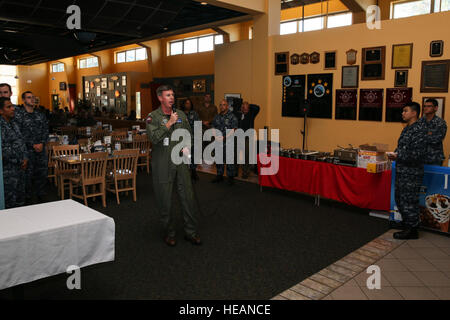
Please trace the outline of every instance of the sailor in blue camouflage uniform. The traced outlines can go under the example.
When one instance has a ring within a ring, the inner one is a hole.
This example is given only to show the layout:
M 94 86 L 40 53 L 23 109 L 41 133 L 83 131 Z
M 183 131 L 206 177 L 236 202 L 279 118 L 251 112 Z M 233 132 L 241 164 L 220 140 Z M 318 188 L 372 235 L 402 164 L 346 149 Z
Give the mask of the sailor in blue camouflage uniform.
M 425 125 L 427 129 L 427 152 L 426 157 L 425 164 L 441 166 L 445 158 L 443 147 L 443 139 L 445 138 L 447 130 L 447 126 L 445 120 L 437 116 L 436 113 L 438 110 L 438 103 L 436 99 L 428 99 L 424 102 L 423 109 L 423 116 L 419 121 Z
M 34 194 L 36 194 L 38 202 L 43 202 L 42 198 L 46 193 L 46 187 L 48 172 L 48 161 L 45 149 L 49 133 L 47 120 L 44 114 L 34 108 L 34 97 L 32 92 L 27 91 L 22 94 L 24 104 L 16 109 L 15 119 L 18 124 L 24 139 L 28 154 L 29 160 L 29 164 L 26 173 L 26 203 L 32 203 Z
M 3 172 L 5 209 L 22 206 L 24 205 L 25 193 L 25 172 L 28 162 L 25 144 L 18 126 L 14 119 L 14 107 L 9 99 L 5 97 L 0 97 L 0 118 Z
M 212 123 L 212 127 L 218 130 L 222 133 L 222 137 L 216 135 L 216 141 L 220 143 L 224 141 L 223 146 L 223 155 L 224 163 L 226 163 L 226 167 L 228 182 L 231 186 L 234 182 L 234 178 L 237 174 L 237 167 L 234 161 L 234 156 L 228 155 L 227 158 L 226 149 L 227 145 L 233 144 L 234 140 L 234 133 L 238 126 L 238 120 L 234 114 L 234 113 L 229 110 L 229 106 L 226 100 L 222 100 L 219 106 L 220 112 L 219 114 L 215 116 Z M 223 181 L 223 177 L 225 166 L 224 164 L 216 164 L 217 170 L 217 176 L 211 181 L 215 183 Z M 229 149 L 234 150 L 234 146 Z M 228 133 L 227 130 L 231 130 Z
M 427 135 L 426 128 L 422 122 L 418 120 L 420 112 L 420 105 L 414 101 L 406 104 L 403 109 L 402 116 L 407 125 L 403 130 L 398 141 L 398 145 L 395 154 L 387 154 L 391 160 L 396 160 L 395 183 L 395 201 L 402 218 L 405 230 L 394 233 L 394 238 L 399 239 L 418 239 L 418 233 L 417 229 L 420 221 L 419 214 L 419 194 L 423 179 L 424 173 L 424 164 L 426 152 Z
M 197 112 L 194 110 L 194 106 L 191 100 L 189 98 L 184 101 L 183 110 L 187 117 L 192 133 L 194 132 L 194 125 L 195 121 L 201 121 L 199 116 Z M 191 134 L 191 156 L 192 154 L 190 167 L 191 171 L 191 177 L 193 181 L 198 180 L 199 178 L 197 174 L 196 169 L 197 165 L 194 162 L 194 134 Z M 202 144 L 202 141 L 198 142 Z

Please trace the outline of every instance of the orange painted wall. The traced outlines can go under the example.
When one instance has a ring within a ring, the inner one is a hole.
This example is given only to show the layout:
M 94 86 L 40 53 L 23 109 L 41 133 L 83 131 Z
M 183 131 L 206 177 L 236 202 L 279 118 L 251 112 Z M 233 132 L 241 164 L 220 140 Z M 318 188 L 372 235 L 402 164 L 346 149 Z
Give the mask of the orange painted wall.
M 361 64 L 361 48 L 368 47 L 386 45 L 386 75 L 385 80 L 371 81 L 360 81 L 360 88 L 393 88 L 395 71 L 391 68 L 392 45 L 400 43 L 413 43 L 413 54 L 412 67 L 409 71 L 408 85 L 413 88 L 413 100 L 422 103 L 422 96 L 443 96 L 449 99 L 448 93 L 420 93 L 421 60 L 434 60 L 429 57 L 429 46 L 430 40 L 439 39 L 450 42 L 450 35 L 447 31 L 449 26 L 450 12 L 395 20 L 383 21 L 381 30 L 374 30 L 370 31 L 362 24 L 316 32 L 273 37 L 273 53 L 285 51 L 296 52 L 308 52 L 315 50 L 322 53 L 328 50 L 337 50 L 338 66 L 337 70 L 331 71 L 334 75 L 334 89 L 340 88 L 341 82 L 341 66 L 345 64 L 345 51 L 351 48 L 357 49 L 357 65 Z M 345 145 L 349 143 L 355 146 L 365 143 L 379 142 L 388 144 L 391 150 L 395 148 L 402 126 L 398 123 L 384 123 L 385 109 L 383 115 L 383 122 L 356 121 L 313 119 L 308 119 L 308 148 L 317 150 L 330 151 L 338 145 Z M 270 126 L 274 128 L 280 128 L 280 137 L 283 144 L 288 147 L 300 147 L 300 137 L 299 132 L 303 125 L 303 120 L 294 118 L 281 117 L 281 101 L 282 85 L 280 76 L 272 76 L 271 83 L 271 90 L 274 96 L 271 100 L 270 121 Z M 290 65 L 290 74 L 302 74 L 331 72 L 323 69 L 323 62 L 316 65 Z M 446 153 L 450 152 L 450 134 L 445 140 L 444 148 Z M 450 59 L 450 54 L 448 48 L 440 59 Z M 446 113 L 446 121 L 450 123 L 450 113 Z M 333 118 L 334 116 L 334 100 L 333 102 Z
M 448 32 L 450 17 L 450 11 L 402 19 L 383 21 L 380 30 L 368 30 L 364 24 L 325 30 L 270 37 L 270 61 L 268 66 L 270 75 L 268 92 L 269 102 L 266 108 L 267 116 L 258 117 L 255 124 L 258 129 L 267 126 L 280 129 L 280 139 L 283 147 L 301 147 L 301 138 L 300 131 L 303 127 L 303 118 L 281 117 L 282 77 L 274 75 L 273 59 L 275 52 L 289 51 L 291 54 L 296 53 L 318 51 L 323 59 L 324 51 L 337 50 L 337 70 L 323 70 L 323 63 L 302 65 L 290 65 L 289 74 L 334 73 L 333 82 L 334 89 L 339 89 L 341 85 L 341 66 L 346 64 L 345 52 L 352 48 L 357 50 L 357 65 L 361 64 L 361 48 L 386 45 L 386 80 L 368 81 L 359 81 L 359 88 L 393 88 L 395 71 L 391 69 L 392 45 L 402 43 L 413 43 L 413 54 L 412 67 L 409 71 L 408 85 L 413 88 L 413 100 L 421 103 L 424 96 L 445 97 L 446 102 L 450 101 L 449 93 L 420 93 L 421 64 L 422 60 L 431 60 L 450 59 L 450 47 L 444 47 L 444 56 L 434 59 L 429 57 L 429 45 L 431 40 L 439 39 L 450 44 L 450 36 Z M 308 148 L 314 150 L 331 151 L 338 145 L 351 144 L 355 146 L 365 143 L 381 142 L 389 145 L 391 150 L 395 148 L 398 138 L 403 127 L 401 123 L 388 123 L 384 122 L 385 112 L 385 97 L 383 105 L 383 122 L 334 120 L 335 101 L 333 96 L 333 119 L 308 119 Z M 236 43 L 231 43 L 216 59 L 216 69 L 220 69 L 222 64 L 230 62 L 229 57 L 240 56 L 241 62 L 229 66 L 228 75 L 216 75 L 216 94 L 235 91 L 235 74 L 244 66 L 251 65 L 251 58 L 244 54 L 243 48 Z M 258 83 L 248 83 L 247 78 L 243 77 L 240 84 L 243 97 L 251 96 Z M 447 155 L 450 151 L 450 133 L 444 141 L 444 150 Z M 445 120 L 450 124 L 450 112 L 445 112 Z M 262 86 L 265 79 L 260 79 Z
M 331 0 L 331 1 L 323 1 L 323 3 L 317 3 L 305 6 L 304 9 L 305 10 L 304 15 L 305 17 L 318 15 L 327 13 L 327 2 L 328 2 L 328 13 L 338 12 L 343 11 L 347 11 L 348 9 L 341 1 L 337 0 Z M 294 8 L 286 9 L 281 11 L 281 21 L 300 19 L 302 18 L 303 11 L 303 7 L 298 7 Z
M 215 33 L 212 29 L 204 30 L 145 42 L 141 44 L 150 49 L 149 60 L 117 64 L 115 62 L 115 53 L 139 46 L 135 44 L 101 51 L 90 54 L 76 56 L 33 66 L 19 66 L 18 70 L 19 82 L 19 90 L 27 90 L 32 89 L 41 100 L 44 105 L 51 108 L 51 94 L 59 94 L 62 107 L 68 106 L 69 90 L 63 91 L 59 90 L 59 83 L 76 84 L 76 100 L 84 96 L 82 78 L 86 76 L 124 72 L 136 73 L 130 76 L 132 85 L 130 89 L 134 99 L 130 99 L 128 109 L 135 109 L 135 92 L 140 89 L 141 83 L 150 83 L 154 77 L 162 78 L 167 77 L 179 77 L 214 73 L 214 51 L 187 55 L 167 56 L 167 49 L 168 43 L 173 40 Z M 238 41 L 242 39 L 248 39 L 248 31 L 253 22 L 240 23 L 220 27 L 230 34 L 230 41 Z M 99 60 L 99 67 L 85 69 L 78 69 L 78 59 L 97 56 Z M 51 63 L 63 62 L 65 66 L 65 71 L 61 73 L 51 73 Z M 152 109 L 151 102 L 141 98 L 142 114 Z M 31 84 L 25 83 L 28 79 L 32 80 Z M 146 97 L 147 93 L 142 96 Z
M 17 74 L 19 78 L 18 89 L 18 103 L 21 105 L 22 101 L 20 96 L 22 92 L 28 91 L 32 91 L 36 96 L 39 96 L 41 105 L 45 106 L 46 108 L 50 108 L 50 102 L 48 92 L 49 92 L 48 77 L 48 68 L 47 63 L 37 64 L 39 65 L 29 66 L 18 66 L 17 70 Z M 31 80 L 31 83 L 28 83 L 28 80 Z

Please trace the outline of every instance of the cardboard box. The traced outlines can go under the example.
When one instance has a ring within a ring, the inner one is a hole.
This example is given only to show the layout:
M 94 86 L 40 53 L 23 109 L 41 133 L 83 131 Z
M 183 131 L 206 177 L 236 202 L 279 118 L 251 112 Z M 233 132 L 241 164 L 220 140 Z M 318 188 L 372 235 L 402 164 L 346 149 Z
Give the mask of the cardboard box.
M 360 147 L 358 153 L 357 166 L 360 168 L 367 168 L 368 163 L 373 163 L 382 162 L 386 160 L 386 155 L 385 153 L 387 149 L 387 145 L 375 144 L 372 146 L 371 146 L 367 144 L 363 145 L 358 146 Z
M 377 173 L 389 170 L 389 161 L 381 161 L 377 162 L 373 162 L 367 163 L 367 172 L 372 173 Z

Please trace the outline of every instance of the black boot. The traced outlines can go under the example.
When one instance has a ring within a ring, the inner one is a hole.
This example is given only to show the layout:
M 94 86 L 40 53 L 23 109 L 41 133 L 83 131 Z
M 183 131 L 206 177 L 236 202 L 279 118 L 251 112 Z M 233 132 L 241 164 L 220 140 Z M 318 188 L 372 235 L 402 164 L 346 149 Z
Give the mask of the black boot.
M 223 181 L 223 177 L 222 175 L 218 175 L 210 182 L 214 183 L 218 183 Z
M 402 240 L 413 239 L 418 239 L 419 237 L 418 233 L 417 228 L 407 228 L 404 230 L 399 232 L 395 232 L 392 236 L 396 239 Z

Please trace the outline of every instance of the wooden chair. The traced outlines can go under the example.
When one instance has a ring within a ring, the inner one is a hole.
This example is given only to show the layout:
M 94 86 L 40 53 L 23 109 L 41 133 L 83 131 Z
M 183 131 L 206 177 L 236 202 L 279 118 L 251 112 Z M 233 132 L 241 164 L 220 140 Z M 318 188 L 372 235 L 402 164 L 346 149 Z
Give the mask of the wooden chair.
M 60 128 L 61 132 L 62 135 L 75 136 L 78 134 L 78 127 L 74 126 L 68 126 L 66 127 L 62 127 Z
M 54 157 L 54 154 L 53 147 L 58 146 L 61 144 L 58 142 L 47 142 L 46 146 L 46 150 L 48 162 L 48 176 L 47 176 L 50 180 L 50 182 L 53 178 L 54 182 L 54 185 L 57 186 L 57 181 L 56 170 L 55 165 L 56 167 L 56 162 L 53 157 Z
M 94 142 L 101 140 L 102 141 L 104 136 L 108 134 L 107 133 L 105 130 L 94 130 L 91 135 L 93 143 Z
M 107 173 L 107 184 L 106 191 L 112 192 L 116 194 L 117 204 L 120 204 L 119 192 L 129 191 L 133 191 L 133 201 L 136 202 L 136 181 L 137 161 L 139 153 L 139 149 L 125 149 L 127 150 L 114 151 L 113 156 L 113 167 L 111 171 Z
M 58 178 L 59 191 L 61 199 L 64 200 L 64 196 L 65 186 L 71 183 L 64 184 L 68 180 L 73 177 L 78 175 L 79 171 L 76 165 L 70 164 L 60 161 L 56 161 L 55 172 L 57 180 Z M 61 145 L 59 146 L 54 146 L 53 149 L 54 156 L 61 156 L 80 155 L 80 149 L 79 145 Z
M 147 136 L 143 136 L 137 135 L 134 137 L 133 144 L 133 149 L 139 149 L 139 153 L 137 166 L 140 167 L 146 167 L 147 169 L 147 173 L 149 173 L 150 167 L 150 156 L 151 142 L 149 141 Z M 139 159 L 141 159 L 144 161 L 139 162 Z
M 111 134 L 112 143 L 115 144 L 116 141 L 119 141 L 127 138 L 127 131 L 122 131 L 114 130 Z
M 106 172 L 107 158 L 108 154 L 105 152 L 97 152 L 99 153 L 81 154 L 81 162 L 80 166 L 81 168 L 79 177 L 71 177 L 69 186 L 70 192 L 70 198 L 75 197 L 75 198 L 84 199 L 84 204 L 88 207 L 87 200 L 90 197 L 102 196 L 103 207 L 106 207 L 106 179 L 105 181 Z M 74 188 L 82 188 L 82 193 L 74 193 Z M 93 186 L 93 193 L 88 193 L 87 191 L 89 186 Z M 98 185 L 101 187 L 98 193 L 96 187 Z

